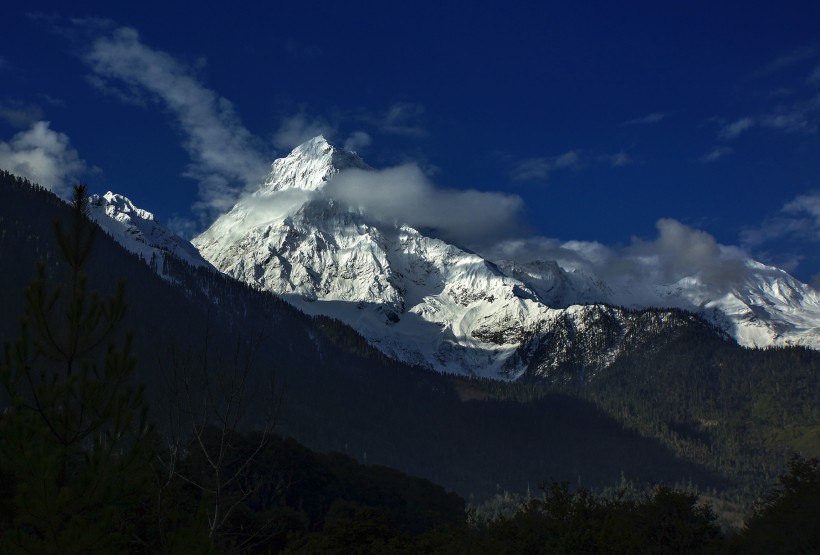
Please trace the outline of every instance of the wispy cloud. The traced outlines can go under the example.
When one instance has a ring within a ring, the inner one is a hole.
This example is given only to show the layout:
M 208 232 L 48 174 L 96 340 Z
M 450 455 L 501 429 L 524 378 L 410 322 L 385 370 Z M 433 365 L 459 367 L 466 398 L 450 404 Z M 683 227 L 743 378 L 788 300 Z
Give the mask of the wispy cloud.
M 411 102 L 396 102 L 390 106 L 384 114 L 379 117 L 375 123 L 382 132 L 399 135 L 415 137 L 424 137 L 428 134 L 422 123 L 422 119 L 426 110 L 423 105 Z
M 8 142 L 0 142 L 0 167 L 30 180 L 64 197 L 69 189 L 70 181 L 93 170 L 79 156 L 78 152 L 73 148 L 67 135 L 51 130 L 49 121 L 37 121 L 27 130 L 19 132 Z
M 286 42 L 286 50 L 289 55 L 297 59 L 310 61 L 321 57 L 324 53 L 322 49 L 318 46 L 305 44 L 289 38 Z
M 820 241 L 820 190 L 814 192 L 800 195 L 784 205 L 783 212 L 788 215 L 798 217 L 807 217 L 813 220 L 813 233 L 812 235 L 814 239 Z
M 557 170 L 568 169 L 578 169 L 581 165 L 581 156 L 577 151 L 571 150 L 557 156 L 529 158 L 516 162 L 510 173 L 510 177 L 515 181 L 547 181 L 552 173 Z
M 805 45 L 775 59 L 766 64 L 753 73 L 753 77 L 759 77 L 775 73 L 814 58 L 820 55 L 820 49 L 815 45 Z
M 650 125 L 659 123 L 671 115 L 667 112 L 654 112 L 649 114 L 622 122 L 622 126 Z
M 231 102 L 204 86 L 196 77 L 192 69 L 166 53 L 145 45 L 135 29 L 120 26 L 99 36 L 84 53 L 83 58 L 93 71 L 93 84 L 106 91 L 117 90 L 122 91 L 121 100 L 144 98 L 152 102 L 159 102 L 172 114 L 184 138 L 183 145 L 192 159 L 184 175 L 199 181 L 199 200 L 194 206 L 206 220 L 230 208 L 242 192 L 258 183 L 267 170 L 266 158 L 261 154 L 260 142 L 242 124 Z M 94 30 L 110 28 L 96 20 L 82 25 L 91 25 Z
M 748 114 L 728 121 L 717 118 L 713 120 L 720 124 L 717 134 L 719 140 L 733 140 L 753 129 L 769 130 L 787 133 L 816 133 L 820 127 L 820 94 L 803 86 L 795 89 L 789 88 L 780 88 L 768 96 L 772 99 L 779 99 L 779 103 L 761 110 L 756 114 Z M 820 65 L 815 71 L 820 81 Z M 787 63 L 782 60 L 781 64 Z
M 7 100 L 4 102 L 0 102 L 0 119 L 4 120 L 14 127 L 21 128 L 26 128 L 32 126 L 32 124 L 43 119 L 43 110 L 37 105 L 14 100 Z
M 41 99 L 46 103 L 52 106 L 61 107 L 65 106 L 65 101 L 60 98 L 51 96 L 45 93 L 41 93 L 37 95 Z
M 372 139 L 370 135 L 363 131 L 353 131 L 345 141 L 343 147 L 345 150 L 356 151 L 360 151 L 368 146 L 372 143 Z
M 555 170 L 571 168 L 578 168 L 580 165 L 580 156 L 578 152 L 574 151 L 569 151 L 560 155 L 552 157 L 538 157 L 522 160 L 516 163 L 512 169 L 511 174 L 511 178 L 516 181 L 546 181 Z
M 718 133 L 718 138 L 724 140 L 731 140 L 756 127 L 786 133 L 814 133 L 818 131 L 817 113 L 820 109 L 820 96 L 807 101 L 796 102 L 787 106 L 778 106 L 771 112 L 757 116 L 745 116 L 723 126 Z
M 634 163 L 634 161 L 629 154 L 622 150 L 613 154 L 606 154 L 598 156 L 598 160 L 602 162 L 607 163 L 613 167 L 623 167 Z
M 718 145 L 714 147 L 700 158 L 700 161 L 704 163 L 709 163 L 714 162 L 724 157 L 733 153 L 734 151 L 731 147 L 723 146 Z
M 808 83 L 814 85 L 820 85 L 820 65 L 818 65 L 813 68 L 807 80 Z
M 635 162 L 627 152 L 622 150 L 611 154 L 595 154 L 588 152 L 574 150 L 555 156 L 546 156 L 529 158 L 515 161 L 510 171 L 510 177 L 513 181 L 526 182 L 547 182 L 553 173 L 560 170 L 579 170 L 586 166 L 598 164 L 605 164 L 614 168 L 624 167 Z M 502 154 L 502 158 L 510 158 Z
M 290 149 L 310 139 L 319 135 L 324 135 L 328 138 L 332 137 L 336 131 L 335 127 L 323 118 L 319 117 L 311 117 L 303 112 L 282 118 L 279 128 L 274 137 L 274 145 L 278 148 L 285 148 Z
M 817 254 L 820 243 L 820 190 L 799 195 L 787 202 L 775 213 L 766 218 L 760 225 L 743 229 L 740 234 L 741 244 L 748 249 L 754 251 L 756 256 L 762 260 L 779 265 L 789 270 L 796 268 L 803 259 L 810 258 L 818 260 Z
M 756 125 L 756 120 L 751 117 L 743 117 L 723 126 L 717 135 L 722 139 L 733 139 L 739 136 Z

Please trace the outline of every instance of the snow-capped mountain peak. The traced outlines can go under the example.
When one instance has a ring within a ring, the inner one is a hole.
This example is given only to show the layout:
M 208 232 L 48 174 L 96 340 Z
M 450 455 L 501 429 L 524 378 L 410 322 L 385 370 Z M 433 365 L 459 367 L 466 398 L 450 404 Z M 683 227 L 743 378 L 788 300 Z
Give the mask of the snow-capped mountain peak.
M 323 136 L 320 135 L 294 148 L 290 154 L 273 162 L 271 171 L 256 194 L 263 195 L 279 191 L 291 189 L 298 189 L 310 191 L 320 190 L 329 179 L 340 171 L 347 168 L 371 169 L 356 153 L 337 148 L 328 142 Z
M 91 196 L 91 204 L 99 206 L 105 205 L 106 215 L 116 218 L 119 215 L 137 218 L 142 220 L 155 221 L 154 214 L 146 210 L 137 207 L 131 200 L 124 196 L 109 191 L 101 198 L 97 195 Z
M 127 197 L 109 191 L 101 196 L 96 194 L 89 197 L 90 217 L 127 250 L 140 256 L 148 262 L 154 261 L 159 262 L 164 254 L 171 254 L 194 266 L 211 267 L 190 242 L 178 236 L 160 223 L 151 212 L 138 207 Z M 162 269 L 157 265 L 157 271 Z

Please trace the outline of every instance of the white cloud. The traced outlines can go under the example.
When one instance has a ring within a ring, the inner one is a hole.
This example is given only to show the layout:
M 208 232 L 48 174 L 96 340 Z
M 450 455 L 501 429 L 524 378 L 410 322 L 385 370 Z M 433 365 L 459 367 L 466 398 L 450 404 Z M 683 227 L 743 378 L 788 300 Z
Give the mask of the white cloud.
M 43 116 L 43 111 L 39 106 L 12 100 L 9 100 L 4 103 L 0 103 L 0 117 L 11 125 L 18 128 L 26 128 L 31 126 L 36 122 L 42 120 Z
M 761 226 L 745 228 L 741 233 L 742 244 L 752 247 L 756 247 L 778 239 L 789 238 L 795 241 L 820 241 L 820 192 L 812 192 L 799 195 L 787 203 L 775 214 L 766 219 Z
M 820 84 L 820 65 L 817 65 L 812 71 L 807 80 L 811 84 Z
M 633 163 L 633 159 L 629 155 L 629 154 L 622 150 L 614 154 L 607 154 L 599 156 L 598 160 L 607 163 L 614 167 L 621 167 L 629 165 Z
M 760 125 L 764 127 L 784 132 L 801 132 L 812 133 L 817 130 L 817 125 L 809 119 L 807 111 L 801 110 L 795 110 L 779 113 L 769 114 L 759 118 Z
M 279 128 L 274 137 L 274 145 L 279 148 L 291 149 L 316 136 L 323 135 L 330 138 L 335 132 L 335 128 L 321 117 L 312 118 L 303 113 L 288 116 L 283 118 Z
M 579 163 L 579 157 L 578 152 L 570 151 L 565 153 L 558 156 L 552 160 L 552 168 L 569 168 L 577 166 Z
M 194 205 L 209 218 L 230 208 L 244 189 L 257 185 L 269 167 L 266 158 L 261 155 L 259 142 L 242 124 L 232 104 L 198 81 L 190 69 L 166 53 L 149 47 L 142 43 L 136 30 L 122 26 L 95 40 L 83 58 L 92 69 L 97 86 L 121 91 L 123 100 L 145 98 L 162 103 L 173 115 L 184 136 L 183 145 L 193 160 L 184 174 L 199 181 L 199 202 Z
M 698 275 L 712 293 L 719 294 L 744 279 L 748 272 L 745 265 L 746 252 L 738 248 L 718 244 L 710 234 L 687 226 L 673 219 L 661 219 L 656 222 L 657 237 L 649 242 L 635 238 L 630 245 L 622 247 L 609 247 L 597 242 L 567 241 L 542 237 L 533 237 L 503 241 L 483 250 L 482 254 L 493 260 L 512 260 L 524 263 L 537 260 L 556 261 L 560 267 L 570 271 L 581 271 L 594 278 L 600 279 L 615 290 L 631 290 L 635 293 L 640 293 L 641 288 L 659 284 L 672 284 L 686 277 Z
M 578 153 L 574 151 L 565 152 L 567 153 L 552 157 L 539 157 L 527 159 L 517 162 L 514 166 L 511 172 L 511 178 L 516 181 L 546 181 L 554 170 L 558 169 L 577 168 L 580 164 L 580 157 Z
M 773 60 L 752 74 L 755 77 L 759 77 L 774 73 L 793 66 L 800 63 L 814 58 L 820 54 L 820 49 L 812 45 L 808 45 L 796 49 L 788 53 Z
M 46 121 L 38 121 L 27 130 L 19 132 L 8 142 L 0 142 L 0 167 L 20 176 L 24 177 L 62 196 L 68 192 L 70 180 L 91 170 L 71 145 L 68 136 L 50 129 L 50 123 Z
M 60 98 L 51 96 L 45 93 L 41 93 L 37 96 L 48 104 L 52 106 L 62 107 L 65 106 L 65 101 Z
M 789 215 L 807 215 L 814 220 L 814 238 L 820 241 L 820 192 L 815 192 L 797 196 L 796 198 L 784 205 L 783 212 Z
M 820 109 L 820 95 L 812 98 L 799 100 L 789 104 L 779 105 L 769 112 L 754 116 L 745 116 L 723 126 L 718 133 L 718 138 L 724 140 L 732 140 L 749 130 L 756 127 L 768 129 L 786 133 L 815 133 L 818 129 L 817 113 Z
M 516 164 L 511 173 L 512 179 L 516 181 L 538 181 L 547 179 L 552 169 L 552 165 L 548 159 L 543 157 L 533 158 L 520 161 Z
M 397 223 L 428 230 L 455 243 L 472 247 L 490 241 L 494 242 L 517 231 L 523 202 L 519 196 L 472 190 L 449 190 L 435 187 L 417 165 L 408 164 L 379 171 L 367 171 L 352 169 L 342 171 L 328 183 L 324 190 L 326 194 L 337 201 L 362 210 L 371 218 L 384 223 L 393 224 Z
M 700 158 L 701 161 L 705 163 L 715 162 L 716 161 L 723 157 L 733 153 L 734 151 L 731 147 L 723 146 L 715 146 L 714 148 Z
M 409 102 L 396 102 L 388 108 L 386 112 L 377 122 L 378 127 L 385 133 L 415 137 L 422 137 L 427 136 L 427 132 L 422 124 L 422 118 L 425 112 L 424 106 L 420 104 Z
M 760 225 L 743 229 L 740 234 L 741 244 L 746 248 L 754 252 L 755 257 L 765 262 L 777 265 L 789 271 L 796 269 L 799 265 L 819 265 L 820 261 L 818 254 L 818 244 L 820 244 L 820 190 L 799 195 L 782 206 L 780 210 L 766 218 Z
M 372 143 L 372 139 L 370 135 L 363 131 L 354 131 L 345 141 L 343 148 L 346 150 L 355 151 L 360 151 L 368 146 Z
M 719 133 L 719 137 L 723 139 L 733 139 L 739 136 L 756 125 L 756 123 L 754 119 L 750 117 L 744 117 L 724 126 Z
M 745 253 L 737 248 L 718 245 L 714 237 L 703 231 L 692 228 L 672 219 L 665 218 L 657 221 L 658 236 L 654 241 L 646 242 L 635 240 L 627 250 L 628 255 L 653 258 L 657 259 L 658 269 L 668 282 L 676 281 L 695 272 L 699 272 L 707 284 L 716 285 L 736 282 L 746 274 Z
M 644 116 L 622 122 L 622 126 L 646 125 L 650 125 L 658 123 L 667 118 L 671 114 L 667 113 L 655 112 L 656 113 L 651 113 Z

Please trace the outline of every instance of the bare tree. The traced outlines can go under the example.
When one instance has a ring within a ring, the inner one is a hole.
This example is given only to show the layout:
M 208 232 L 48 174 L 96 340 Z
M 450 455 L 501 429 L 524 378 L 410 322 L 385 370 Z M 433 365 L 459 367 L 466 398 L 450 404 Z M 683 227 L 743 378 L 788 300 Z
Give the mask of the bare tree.
M 282 397 L 276 390 L 272 373 L 265 381 L 254 373 L 256 355 L 264 337 L 260 331 L 250 342 L 237 337 L 228 355 L 212 347 L 209 313 L 206 323 L 204 345 L 199 353 L 181 353 L 172 349 L 165 362 L 160 361 L 168 394 L 167 415 L 169 426 L 165 435 L 168 447 L 162 450 L 156 477 L 159 487 L 157 506 L 160 537 L 164 537 L 162 509 L 166 494 L 177 480 L 199 491 L 204 508 L 208 541 L 212 551 L 218 546 L 222 552 L 241 550 L 264 538 L 271 521 L 256 529 L 243 531 L 242 537 L 225 531 L 230 518 L 263 484 L 253 470 L 257 457 L 268 444 L 275 425 Z

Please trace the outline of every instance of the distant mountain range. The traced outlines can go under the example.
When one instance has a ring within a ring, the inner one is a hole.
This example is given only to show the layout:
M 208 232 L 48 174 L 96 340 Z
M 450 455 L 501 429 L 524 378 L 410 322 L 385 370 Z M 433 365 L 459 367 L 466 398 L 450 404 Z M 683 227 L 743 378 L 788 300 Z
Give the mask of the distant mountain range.
M 820 294 L 782 270 L 746 259 L 744 275 L 727 288 L 716 289 L 698 272 L 670 283 L 637 280 L 629 284 L 612 284 L 579 268 L 565 268 L 550 260 L 519 262 L 487 259 L 397 221 L 390 226 L 369 216 L 366 210 L 340 201 L 327 192 L 327 185 L 340 171 L 373 171 L 357 154 L 335 147 L 319 136 L 295 148 L 287 157 L 278 159 L 257 191 L 245 197 L 192 242 L 194 247 L 159 224 L 150 213 L 135 207 L 127 198 L 112 193 L 91 199 L 95 218 L 124 247 L 148 260 L 160 252 L 168 252 L 195 266 L 211 266 L 251 286 L 277 294 L 307 314 L 329 316 L 347 323 L 387 356 L 444 373 L 480 376 L 506 380 L 545 375 L 570 360 L 594 370 L 607 367 L 627 349 L 639 348 L 665 329 L 696 324 L 701 319 L 747 348 L 798 345 L 820 350 Z M 650 318 L 640 311 L 651 307 L 655 310 Z

